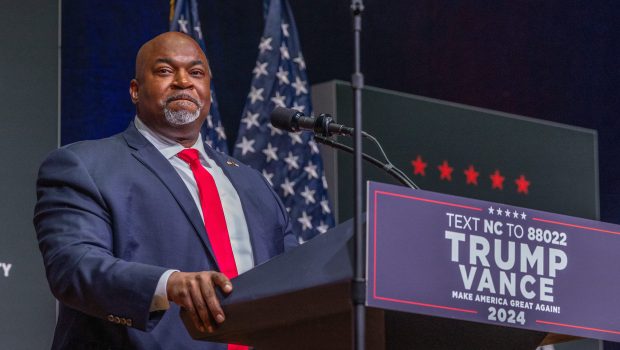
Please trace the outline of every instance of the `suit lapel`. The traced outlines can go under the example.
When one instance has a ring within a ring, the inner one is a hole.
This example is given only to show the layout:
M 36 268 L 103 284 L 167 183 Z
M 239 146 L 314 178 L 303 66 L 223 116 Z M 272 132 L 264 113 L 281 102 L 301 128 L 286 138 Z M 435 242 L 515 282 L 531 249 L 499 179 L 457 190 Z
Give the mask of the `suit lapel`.
M 212 248 L 206 234 L 205 227 L 197 207 L 187 188 L 174 168 L 155 147 L 138 132 L 133 123 L 129 127 L 123 134 L 129 146 L 135 150 L 131 154 L 156 176 L 160 179 L 162 183 L 169 191 L 175 199 L 190 222 L 212 258 L 213 262 L 217 264 Z

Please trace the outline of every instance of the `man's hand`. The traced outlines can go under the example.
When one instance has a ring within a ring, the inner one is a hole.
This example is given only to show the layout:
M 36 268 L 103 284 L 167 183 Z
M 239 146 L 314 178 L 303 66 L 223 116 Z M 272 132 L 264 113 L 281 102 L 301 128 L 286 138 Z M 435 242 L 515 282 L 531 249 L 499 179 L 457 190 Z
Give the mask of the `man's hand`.
M 215 286 L 219 286 L 222 291 L 228 294 L 232 291 L 232 285 L 229 279 L 222 273 L 211 271 L 204 271 L 200 272 L 175 272 L 170 275 L 166 287 L 168 299 L 186 310 L 197 328 L 201 331 L 213 332 L 215 324 L 214 321 L 221 324 L 225 319 L 224 314 L 215 291 Z

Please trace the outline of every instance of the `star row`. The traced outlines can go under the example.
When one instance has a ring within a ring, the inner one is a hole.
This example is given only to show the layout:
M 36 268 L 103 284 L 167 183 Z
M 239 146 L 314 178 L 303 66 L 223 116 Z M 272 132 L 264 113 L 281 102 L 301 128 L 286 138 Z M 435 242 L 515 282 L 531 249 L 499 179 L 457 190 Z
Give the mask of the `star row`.
M 455 168 L 449 165 L 448 161 L 444 160 L 441 164 L 437 166 L 439 173 L 440 180 L 445 181 L 452 181 L 452 175 Z M 491 181 L 491 189 L 503 190 L 506 177 L 502 175 L 500 171 L 496 169 L 496 170 L 488 176 Z M 424 161 L 419 154 L 416 159 L 411 161 L 411 164 L 413 168 L 413 175 L 426 176 L 426 170 L 428 163 Z M 478 180 L 480 173 L 472 164 L 468 168 L 463 171 L 467 185 L 478 185 Z M 517 193 L 528 194 L 531 183 L 523 174 L 513 181 L 516 185 Z
M 248 99 L 250 99 L 252 105 L 259 101 L 264 102 L 265 100 L 264 92 L 265 88 L 259 88 L 252 85 L 251 90 L 248 95 Z M 295 82 L 291 84 L 295 90 L 295 95 L 299 96 L 303 94 L 308 94 L 307 86 L 307 81 L 302 80 L 297 76 Z M 281 95 L 279 91 L 276 91 L 274 95 L 269 99 L 277 106 L 282 107 L 286 107 L 285 103 L 286 95 Z M 295 106 L 293 108 L 298 107 L 300 106 Z
M 303 168 L 308 180 L 319 179 L 318 169 L 316 165 L 309 161 L 307 165 Z M 295 184 L 294 182 L 288 183 L 288 178 L 285 178 L 285 184 L 281 185 L 284 191 L 285 198 L 289 192 L 293 196 L 295 194 L 292 186 Z M 266 171 L 268 170 L 264 169 L 262 171 L 263 175 L 267 180 L 273 188 L 273 181 L 274 174 Z M 328 188 L 324 174 L 321 178 L 322 183 L 324 188 Z M 299 165 L 295 164 L 297 165 L 297 169 L 299 169 Z
M 254 147 L 256 140 L 247 138 L 242 135 L 242 140 L 234 146 L 240 148 L 243 156 L 247 153 L 254 153 L 258 151 Z M 261 151 L 265 155 L 267 163 L 274 161 L 278 161 L 282 155 L 278 156 L 278 147 L 273 147 L 271 143 L 269 142 L 266 148 Z M 300 156 L 296 156 L 289 150 L 288 156 L 283 158 L 288 167 L 289 170 L 298 169 L 297 162 Z M 303 141 L 299 133 L 288 133 L 288 136 L 291 140 L 291 144 L 294 145 L 298 143 L 303 145 Z M 319 149 L 314 140 L 309 140 L 308 144 L 311 154 L 319 154 Z
M 307 86 L 307 81 L 303 80 L 297 75 L 295 75 L 295 81 L 291 83 L 289 77 L 292 73 L 290 71 L 286 70 L 280 65 L 275 75 L 278 79 L 279 85 L 291 85 L 295 90 L 297 96 L 301 95 L 302 93 L 306 94 L 308 93 Z M 260 79 L 261 76 L 267 76 L 270 74 L 267 70 L 268 66 L 268 62 L 262 62 L 257 61 L 254 70 L 253 68 L 254 79 Z
M 527 216 L 528 215 L 523 212 L 519 213 L 515 210 L 511 211 L 510 209 L 505 209 L 489 207 L 487 212 L 491 215 L 504 216 L 510 218 L 510 217 L 515 218 L 519 218 L 523 220 L 526 220 Z

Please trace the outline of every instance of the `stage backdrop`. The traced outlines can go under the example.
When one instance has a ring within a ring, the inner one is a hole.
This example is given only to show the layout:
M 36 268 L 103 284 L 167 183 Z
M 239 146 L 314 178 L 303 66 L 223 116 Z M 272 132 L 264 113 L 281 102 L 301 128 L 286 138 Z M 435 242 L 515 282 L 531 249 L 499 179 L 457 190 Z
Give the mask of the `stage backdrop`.
M 620 31 L 615 30 L 620 9 L 612 0 L 589 3 L 544 2 L 456 2 L 425 0 L 383 2 L 368 0 L 363 17 L 362 49 L 362 68 L 368 84 L 403 92 L 594 129 L 599 132 L 601 220 L 620 223 L 620 138 L 620 101 L 617 97 L 620 75 L 616 61 L 620 54 Z M 62 144 L 110 135 L 124 129 L 134 113 L 127 92 L 129 81 L 133 76 L 133 59 L 141 42 L 168 28 L 169 0 L 119 2 L 64 0 L 62 4 L 62 82 Z M 241 1 L 205 0 L 200 2 L 202 28 L 215 77 L 220 109 L 230 142 L 235 140 L 242 109 L 248 93 L 263 23 L 261 1 Z M 348 80 L 352 71 L 351 19 L 348 1 L 318 0 L 311 1 L 292 0 L 311 84 L 336 79 Z
M 367 0 L 364 14 L 362 38 L 362 67 L 368 84 L 414 94 L 594 129 L 598 131 L 599 149 L 601 220 L 620 223 L 620 140 L 617 136 L 620 132 L 620 101 L 617 97 L 620 75 L 616 61 L 620 54 L 620 32 L 616 29 L 620 9 L 613 0 L 577 3 L 571 2 L 459 2 L 424 0 L 377 1 Z M 108 136 L 124 129 L 134 114 L 127 92 L 129 81 L 133 76 L 133 59 L 140 43 L 168 28 L 169 0 L 112 2 L 100 0 L 87 1 L 65 0 L 62 4 L 62 143 Z M 235 140 L 242 109 L 248 92 L 262 26 L 262 1 L 205 0 L 200 2 L 201 19 L 209 56 L 216 81 L 221 114 L 231 142 Z M 290 0 L 296 17 L 311 83 L 350 78 L 352 57 L 349 2 L 328 0 Z
M 550 122 L 366 86 L 363 92 L 364 119 L 362 128 L 380 140 L 391 161 L 423 189 L 438 192 L 508 204 L 591 219 L 599 219 L 597 133 L 592 130 Z M 329 151 L 325 157 L 332 193 L 330 197 L 335 199 L 341 221 L 352 217 L 353 200 L 353 157 L 347 153 Z M 334 81 L 313 86 L 316 109 L 331 113 L 341 124 L 352 125 L 352 94 L 349 82 Z M 399 184 L 383 171 L 367 163 L 364 169 L 365 179 Z M 364 144 L 364 152 L 383 160 L 376 146 L 367 140 Z M 340 142 L 352 144 L 349 137 L 338 137 Z

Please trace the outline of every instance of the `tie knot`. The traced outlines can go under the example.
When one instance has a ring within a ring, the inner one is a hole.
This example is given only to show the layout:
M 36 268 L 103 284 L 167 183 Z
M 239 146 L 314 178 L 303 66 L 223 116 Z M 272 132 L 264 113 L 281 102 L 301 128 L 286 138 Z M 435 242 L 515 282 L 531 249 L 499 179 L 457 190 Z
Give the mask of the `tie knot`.
M 199 161 L 199 157 L 198 150 L 191 148 L 187 148 L 177 154 L 178 157 L 184 161 L 191 165 L 193 163 L 197 161 Z

